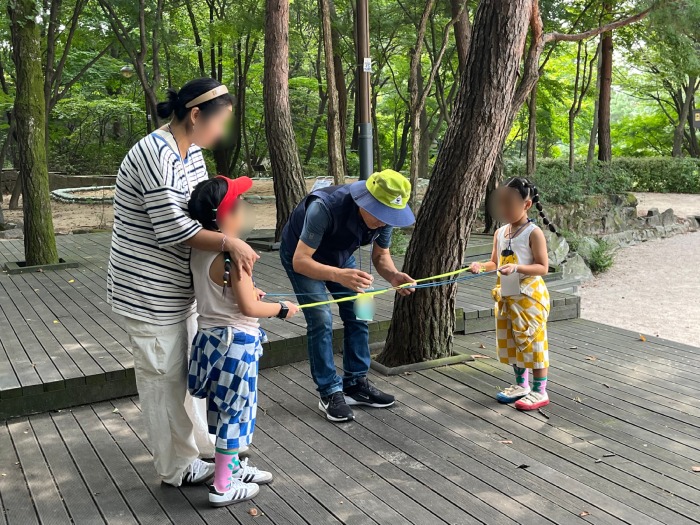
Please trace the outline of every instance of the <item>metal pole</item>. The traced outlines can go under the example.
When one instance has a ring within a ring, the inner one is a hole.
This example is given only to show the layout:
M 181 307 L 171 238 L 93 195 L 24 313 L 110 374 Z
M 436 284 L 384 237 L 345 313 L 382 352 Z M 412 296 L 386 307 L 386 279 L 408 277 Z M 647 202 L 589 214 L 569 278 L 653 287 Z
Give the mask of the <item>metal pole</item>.
M 357 38 L 358 77 L 359 87 L 358 93 L 360 110 L 358 136 L 359 140 L 360 180 L 367 180 L 374 170 L 373 153 L 373 133 L 371 119 L 370 83 L 371 65 L 371 60 L 369 46 L 369 23 L 368 0 L 357 0 L 356 26 Z

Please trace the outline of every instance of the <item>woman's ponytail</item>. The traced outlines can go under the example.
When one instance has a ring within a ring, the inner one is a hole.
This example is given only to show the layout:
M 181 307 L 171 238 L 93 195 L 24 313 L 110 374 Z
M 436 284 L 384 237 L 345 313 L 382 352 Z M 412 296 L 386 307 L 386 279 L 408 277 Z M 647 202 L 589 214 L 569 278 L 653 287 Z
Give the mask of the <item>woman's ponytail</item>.
M 178 103 L 178 94 L 176 90 L 169 88 L 167 91 L 167 98 L 165 101 L 157 103 L 157 112 L 158 116 L 162 119 L 166 119 L 170 117 L 176 110 Z

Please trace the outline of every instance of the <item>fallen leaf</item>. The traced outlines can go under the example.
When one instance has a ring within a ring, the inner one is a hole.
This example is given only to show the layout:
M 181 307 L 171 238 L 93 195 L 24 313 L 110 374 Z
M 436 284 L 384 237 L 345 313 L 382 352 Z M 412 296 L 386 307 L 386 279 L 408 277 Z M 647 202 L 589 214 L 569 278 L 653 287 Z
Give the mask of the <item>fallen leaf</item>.
M 700 472 L 700 466 L 693 466 L 692 469 L 693 472 Z
M 74 279 L 70 279 L 69 281 L 68 279 L 68 283 L 74 283 L 75 281 Z
M 59 324 L 59 321 L 57 320 L 53 320 L 53 324 Z
M 595 463 L 601 463 L 602 461 L 602 459 L 597 459 L 596 458 Z
M 575 346 L 571 346 L 568 348 L 572 349 L 576 349 L 579 347 Z
M 604 383 L 603 382 L 603 386 L 607 388 L 611 388 L 610 387 L 608 384 Z
M 257 516 L 258 514 L 258 510 L 256 508 L 252 508 L 247 512 L 252 516 Z
M 590 515 L 590 512 L 586 511 L 583 511 L 579 513 L 580 518 L 581 517 L 585 517 Z
M 44 270 L 41 268 L 40 268 L 36 270 L 38 271 L 36 272 L 40 273 L 44 273 Z
M 597 357 L 595 356 L 586 356 L 585 359 L 591 361 L 596 361 L 597 359 Z
M 487 347 L 482 343 L 480 343 L 479 348 L 484 349 Z
M 574 401 L 578 403 L 582 403 L 582 399 L 578 396 L 577 396 L 573 398 Z
M 538 409 L 538 413 L 539 413 L 547 419 L 549 419 L 549 417 L 542 409 Z
M 471 355 L 472 360 L 473 359 L 491 359 L 491 357 L 486 355 L 478 354 L 475 354 Z
M 412 375 L 412 372 L 408 371 L 407 371 L 402 374 L 406 376 Z
M 119 409 L 115 407 L 112 412 L 113 413 L 120 413 Z
M 525 464 L 519 464 L 517 468 L 521 469 L 525 469 L 529 468 L 529 465 Z
M 511 444 L 513 443 L 512 440 L 500 440 L 499 443 L 504 444 Z
M 639 340 L 643 342 L 646 342 L 647 340 L 645 336 L 643 334 L 639 334 Z

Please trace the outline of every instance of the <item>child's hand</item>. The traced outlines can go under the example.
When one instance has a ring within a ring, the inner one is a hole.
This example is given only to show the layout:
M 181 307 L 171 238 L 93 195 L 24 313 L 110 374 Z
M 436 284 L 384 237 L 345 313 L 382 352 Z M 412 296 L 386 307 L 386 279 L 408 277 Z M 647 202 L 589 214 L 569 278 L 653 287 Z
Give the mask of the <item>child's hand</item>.
M 266 292 L 263 291 L 258 288 L 255 288 L 255 292 L 257 297 L 257 300 L 260 301 L 266 296 Z
M 290 319 L 300 311 L 300 309 L 298 305 L 294 303 L 287 301 L 284 302 L 288 309 L 289 309 L 285 319 Z
M 498 270 L 502 275 L 506 275 L 506 276 L 511 274 L 517 272 L 517 267 L 519 267 L 515 264 L 508 264 L 501 266 Z
M 470 272 L 474 274 L 478 274 L 482 272 L 482 267 L 481 263 L 477 262 L 473 262 L 470 266 L 469 268 Z

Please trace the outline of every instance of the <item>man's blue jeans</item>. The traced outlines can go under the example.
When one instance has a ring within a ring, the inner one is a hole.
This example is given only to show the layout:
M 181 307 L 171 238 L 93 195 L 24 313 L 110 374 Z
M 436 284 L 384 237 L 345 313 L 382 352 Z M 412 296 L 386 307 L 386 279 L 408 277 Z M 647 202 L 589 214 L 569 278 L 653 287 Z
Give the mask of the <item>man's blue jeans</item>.
M 369 335 L 367 322 L 356 319 L 353 309 L 354 301 L 338 303 L 341 319 L 344 325 L 343 379 L 337 374 L 333 356 L 333 319 L 330 305 L 302 309 L 307 323 L 307 341 L 311 374 L 316 384 L 319 393 L 323 398 L 355 384 L 358 379 L 366 376 L 370 366 Z M 338 283 L 315 280 L 293 271 L 292 254 L 283 243 L 280 249 L 280 257 L 295 292 L 300 295 L 297 299 L 300 304 L 324 301 L 329 299 L 327 291 L 335 298 L 346 297 L 351 291 Z M 344 268 L 355 268 L 355 260 L 353 256 L 345 263 Z

